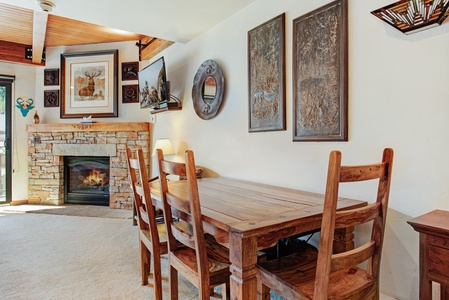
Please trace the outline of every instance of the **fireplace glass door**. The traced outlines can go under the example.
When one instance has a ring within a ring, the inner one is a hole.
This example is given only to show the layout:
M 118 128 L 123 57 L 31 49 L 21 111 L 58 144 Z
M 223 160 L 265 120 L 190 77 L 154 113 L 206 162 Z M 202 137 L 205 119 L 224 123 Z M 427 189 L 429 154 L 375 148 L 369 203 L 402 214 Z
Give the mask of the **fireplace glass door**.
M 103 205 L 109 206 L 109 168 L 109 157 L 97 157 L 75 156 L 64 156 L 65 188 L 65 203 L 78 204 Z

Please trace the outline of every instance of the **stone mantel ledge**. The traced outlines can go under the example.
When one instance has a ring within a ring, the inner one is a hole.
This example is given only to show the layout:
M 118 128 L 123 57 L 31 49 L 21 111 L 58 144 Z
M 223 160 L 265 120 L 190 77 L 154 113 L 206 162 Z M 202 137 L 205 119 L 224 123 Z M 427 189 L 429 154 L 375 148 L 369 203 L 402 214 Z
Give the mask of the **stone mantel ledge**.
M 138 131 L 149 131 L 149 122 L 106 122 L 102 123 L 101 122 L 97 123 L 64 123 L 42 124 L 37 124 L 27 125 L 27 132 L 31 133 L 48 132 L 115 132 Z

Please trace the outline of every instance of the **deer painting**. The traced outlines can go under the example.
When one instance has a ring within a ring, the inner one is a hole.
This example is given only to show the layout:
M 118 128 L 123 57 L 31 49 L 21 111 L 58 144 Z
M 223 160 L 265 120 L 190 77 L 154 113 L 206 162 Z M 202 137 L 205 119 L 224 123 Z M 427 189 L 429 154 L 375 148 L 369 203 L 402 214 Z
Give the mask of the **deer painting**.
M 86 97 L 91 98 L 94 96 L 95 88 L 95 78 L 101 75 L 102 71 L 100 70 L 97 71 L 99 72 L 94 72 L 90 73 L 86 71 L 85 74 L 85 75 L 87 79 L 87 85 L 80 89 L 78 93 L 80 97 Z

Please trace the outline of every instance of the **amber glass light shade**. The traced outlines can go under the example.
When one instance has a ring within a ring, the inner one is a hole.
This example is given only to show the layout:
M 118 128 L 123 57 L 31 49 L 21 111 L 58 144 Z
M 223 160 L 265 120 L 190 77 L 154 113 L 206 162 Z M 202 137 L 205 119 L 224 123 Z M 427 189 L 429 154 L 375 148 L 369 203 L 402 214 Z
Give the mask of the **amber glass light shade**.
M 434 27 L 442 24 L 448 15 L 449 0 L 403 0 L 399 1 L 371 12 L 371 13 L 395 28 L 406 34 L 409 34 Z

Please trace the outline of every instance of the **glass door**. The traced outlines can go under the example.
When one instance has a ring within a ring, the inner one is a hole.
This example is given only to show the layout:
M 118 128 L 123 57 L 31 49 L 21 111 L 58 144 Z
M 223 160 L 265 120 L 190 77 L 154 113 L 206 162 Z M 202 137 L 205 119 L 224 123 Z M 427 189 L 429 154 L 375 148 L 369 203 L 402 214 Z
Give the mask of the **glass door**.
M 11 118 L 12 110 L 11 112 L 12 100 L 12 80 L 4 79 L 0 78 L 0 204 L 11 203 L 11 171 L 12 167 L 11 160 Z

